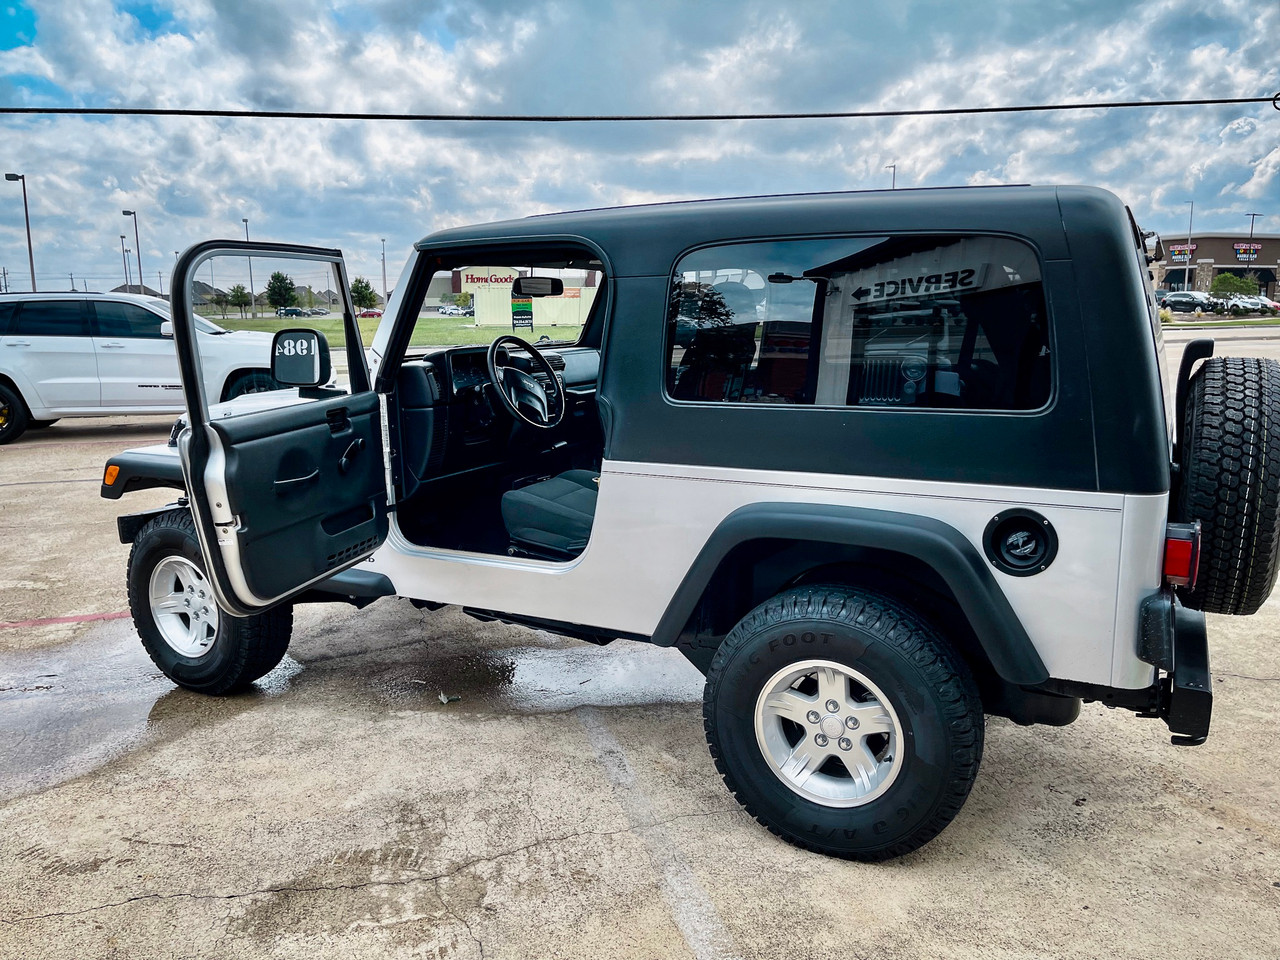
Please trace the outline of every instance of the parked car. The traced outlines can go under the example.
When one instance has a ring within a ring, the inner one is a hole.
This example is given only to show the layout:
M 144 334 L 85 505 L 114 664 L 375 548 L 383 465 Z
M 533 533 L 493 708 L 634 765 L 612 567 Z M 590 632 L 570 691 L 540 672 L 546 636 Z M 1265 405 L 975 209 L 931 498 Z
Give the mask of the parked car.
M 383 315 L 383 310 L 372 308 L 361 311 L 358 315 L 359 318 L 381 318 Z
M 1247 312 L 1256 313 L 1264 309 L 1265 305 L 1261 297 L 1237 294 L 1230 297 L 1227 301 L 1227 305 L 1228 309 L 1239 310 Z
M 27 430 L 46 427 L 64 417 L 88 417 L 127 414 L 174 414 L 184 408 L 168 302 L 157 298 L 121 293 L 0 294 L 0 445 L 14 441 Z M 230 332 L 203 318 L 192 319 L 202 358 L 205 388 L 209 397 L 223 399 L 278 386 L 270 375 L 270 334 L 255 332 Z
M 1174 312 L 1196 313 L 1201 312 L 1211 312 L 1213 308 L 1213 300 L 1206 295 L 1192 291 L 1185 291 L 1181 292 L 1172 292 L 1166 295 L 1162 305 Z
M 293 604 L 405 597 L 427 611 L 452 603 L 479 620 L 525 624 L 604 645 L 619 637 L 677 648 L 706 675 L 702 716 L 711 756 L 727 787 L 761 824 L 795 845 L 838 856 L 881 861 L 927 844 L 959 812 L 979 772 L 988 714 L 1027 724 L 1070 725 L 1085 700 L 1163 720 L 1180 744 L 1207 738 L 1213 698 L 1204 613 L 1253 614 L 1275 584 L 1280 462 L 1280 363 L 1213 355 L 1212 340 L 1191 342 L 1167 391 L 1164 348 L 1148 297 L 1146 253 L 1127 208 L 1110 192 L 1080 187 L 991 187 L 735 199 L 570 213 L 442 231 L 416 243 L 404 272 L 408 289 L 425 292 L 438 274 L 467 263 L 601 274 L 578 343 L 539 347 L 507 335 L 486 346 L 410 348 L 423 299 L 406 296 L 378 328 L 367 358 L 354 323 L 347 323 L 345 354 L 352 391 L 319 391 L 292 410 L 223 416 L 185 382 L 191 420 L 164 451 L 127 451 L 109 459 L 102 496 L 167 483 L 181 501 L 119 519 L 120 538 L 133 544 L 126 575 L 133 621 L 150 656 L 174 683 L 214 695 L 242 689 L 279 663 L 289 645 Z M 309 390 L 324 379 L 320 336 L 302 331 L 273 351 L 277 378 Z M 226 240 L 192 247 L 175 276 L 175 325 L 195 323 L 186 301 L 200 257 Z M 516 275 L 511 297 L 558 296 L 554 278 Z M 279 257 L 280 247 L 243 244 L 242 256 Z M 1125 775 L 1101 759 L 1099 774 L 1121 791 Z

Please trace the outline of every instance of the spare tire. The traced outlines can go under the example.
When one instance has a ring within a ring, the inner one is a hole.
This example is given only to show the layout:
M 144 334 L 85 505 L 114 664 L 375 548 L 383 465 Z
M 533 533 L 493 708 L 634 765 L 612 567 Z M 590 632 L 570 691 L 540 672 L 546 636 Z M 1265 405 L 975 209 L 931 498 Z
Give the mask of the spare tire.
M 1269 596 L 1277 578 L 1277 556 L 1280 545 L 1280 362 L 1260 358 L 1209 357 L 1191 379 L 1179 443 L 1179 489 L 1177 514 L 1183 521 L 1202 523 L 1202 542 L 1198 578 L 1194 589 L 1178 591 L 1184 606 L 1211 613 L 1245 615 L 1254 614 Z

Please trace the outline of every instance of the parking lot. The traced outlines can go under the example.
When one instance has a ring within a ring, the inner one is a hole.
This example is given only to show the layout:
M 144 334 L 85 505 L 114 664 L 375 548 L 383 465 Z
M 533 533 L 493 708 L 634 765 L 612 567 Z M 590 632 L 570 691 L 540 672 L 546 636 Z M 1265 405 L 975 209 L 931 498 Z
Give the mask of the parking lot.
M 0 883 L 0 957 L 859 957 L 1277 957 L 1280 921 L 1280 596 L 1252 619 L 1209 618 L 1215 694 L 1213 734 L 1202 748 L 1174 748 L 1162 723 L 1086 704 L 1077 724 L 1059 729 L 989 720 L 983 769 L 967 806 L 942 836 L 907 858 L 877 866 L 831 860 L 790 847 L 753 822 L 722 786 L 702 738 L 700 675 L 676 652 L 620 640 L 604 648 L 386 599 L 362 611 L 331 605 L 300 606 L 289 657 L 250 694 L 217 700 L 175 689 L 149 661 L 124 613 L 125 547 L 115 537 L 115 515 L 168 502 L 166 491 L 143 491 L 117 503 L 98 498 L 100 467 L 113 451 L 166 438 L 167 419 L 66 420 L 0 450 Z M 1280 357 L 1280 333 L 1220 330 L 1218 352 Z M 1168 334 L 1173 359 L 1197 330 Z

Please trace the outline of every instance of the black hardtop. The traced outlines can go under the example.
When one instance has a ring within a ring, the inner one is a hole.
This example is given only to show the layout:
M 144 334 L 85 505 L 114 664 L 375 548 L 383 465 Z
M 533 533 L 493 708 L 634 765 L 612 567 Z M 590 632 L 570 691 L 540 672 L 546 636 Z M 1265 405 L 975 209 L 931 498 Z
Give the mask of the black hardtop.
M 1075 186 L 990 186 L 821 193 L 683 201 L 565 212 L 448 229 L 428 235 L 415 246 L 424 251 L 472 245 L 485 246 L 541 239 L 584 239 L 599 247 L 608 259 L 613 276 L 666 276 L 671 270 L 673 253 L 708 243 L 776 237 L 879 232 L 977 232 L 1015 235 L 1031 241 L 1046 261 L 1071 257 L 1063 221 L 1069 208 L 1075 212 L 1074 225 L 1092 232 L 1124 233 L 1128 229 L 1123 204 L 1112 193 L 1098 188 Z

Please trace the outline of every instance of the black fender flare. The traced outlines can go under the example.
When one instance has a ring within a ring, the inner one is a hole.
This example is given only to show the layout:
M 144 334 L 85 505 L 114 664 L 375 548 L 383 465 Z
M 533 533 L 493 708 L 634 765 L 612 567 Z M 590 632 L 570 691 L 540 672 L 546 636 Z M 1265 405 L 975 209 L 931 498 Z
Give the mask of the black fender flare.
M 167 487 L 185 491 L 186 487 L 178 454 L 176 448 L 161 446 L 129 449 L 109 458 L 104 469 L 104 476 L 99 496 L 109 499 L 119 499 L 125 493 L 148 488 Z M 117 468 L 113 481 L 108 485 L 106 478 L 111 467 Z
M 949 586 L 999 677 L 1018 686 L 1041 684 L 1049 679 L 1048 670 L 978 549 L 954 527 L 933 518 L 868 508 L 796 503 L 761 503 L 745 506 L 731 513 L 714 530 L 677 589 L 652 636 L 652 643 L 673 646 L 721 563 L 733 548 L 751 540 L 770 539 L 831 543 L 887 550 L 916 558 L 931 567 Z

